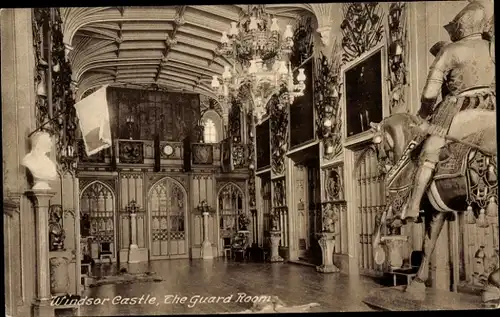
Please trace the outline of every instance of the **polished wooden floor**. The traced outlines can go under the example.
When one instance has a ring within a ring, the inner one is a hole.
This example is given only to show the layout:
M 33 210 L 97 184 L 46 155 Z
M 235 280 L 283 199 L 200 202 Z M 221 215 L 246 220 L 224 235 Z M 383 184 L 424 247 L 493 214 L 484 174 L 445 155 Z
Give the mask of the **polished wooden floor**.
M 108 298 L 112 300 L 115 296 L 130 297 L 148 296 L 157 298 L 157 304 L 137 304 L 133 305 L 113 304 L 109 301 L 102 305 L 81 306 L 80 315 L 85 316 L 151 315 L 186 314 L 199 313 L 203 314 L 237 312 L 250 308 L 251 303 L 237 302 L 240 292 L 250 296 L 275 295 L 287 305 L 300 305 L 316 302 L 321 306 L 311 309 L 315 312 L 369 311 L 373 310 L 361 301 L 371 290 L 380 286 L 371 279 L 364 277 L 343 275 L 339 273 L 329 274 L 316 273 L 314 267 L 279 263 L 246 263 L 227 261 L 221 258 L 212 260 L 173 260 L 155 261 L 129 268 L 129 272 L 138 271 L 153 271 L 162 278 L 162 282 L 141 283 L 116 285 L 105 285 L 85 290 L 84 296 L 103 299 Z M 188 307 L 189 299 L 195 295 L 225 297 L 234 295 L 229 303 L 203 303 Z M 164 298 L 168 295 L 188 296 L 188 301 L 184 304 L 164 304 Z M 108 275 L 104 270 L 102 274 Z

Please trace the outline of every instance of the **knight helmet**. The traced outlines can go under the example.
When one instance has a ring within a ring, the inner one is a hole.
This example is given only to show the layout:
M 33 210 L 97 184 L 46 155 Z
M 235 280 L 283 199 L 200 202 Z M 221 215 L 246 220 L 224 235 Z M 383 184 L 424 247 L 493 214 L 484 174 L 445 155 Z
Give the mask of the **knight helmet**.
M 444 26 L 444 27 L 450 36 L 450 39 L 454 42 L 458 41 L 468 36 L 475 34 L 482 34 L 484 31 L 489 18 L 487 15 L 485 8 L 479 1 L 471 1 L 465 8 L 461 10 L 451 22 Z

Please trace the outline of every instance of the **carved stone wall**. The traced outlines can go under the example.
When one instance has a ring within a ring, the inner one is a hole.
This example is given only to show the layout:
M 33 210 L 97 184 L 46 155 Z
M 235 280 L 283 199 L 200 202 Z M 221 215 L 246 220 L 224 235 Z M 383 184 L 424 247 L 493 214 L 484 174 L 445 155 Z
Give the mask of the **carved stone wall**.
M 342 41 L 342 45 L 344 52 L 343 61 L 348 62 L 353 60 L 377 45 L 382 40 L 384 31 L 384 23 L 383 19 L 384 15 L 381 7 L 378 2 L 372 2 L 370 3 L 347 3 L 343 5 L 344 19 L 341 25 L 341 31 L 343 36 Z
M 388 52 L 388 76 L 389 108 L 390 113 L 403 112 L 408 109 L 406 104 L 407 94 L 407 87 L 408 83 L 407 76 L 408 69 L 407 69 L 409 53 L 408 50 L 409 45 L 407 32 L 408 10 L 408 4 L 404 2 L 389 3 L 389 11 L 387 16 L 388 22 L 387 42 Z
M 108 91 L 108 98 L 110 106 L 110 116 L 112 133 L 114 138 L 127 139 L 132 138 L 138 140 L 152 140 L 155 134 L 159 134 L 161 141 L 181 141 L 186 137 L 191 135 L 200 118 L 200 102 L 199 95 L 195 94 L 188 94 L 169 92 L 121 88 L 111 87 Z M 129 119 L 133 119 L 133 123 L 127 123 Z
M 280 239 L 281 246 L 288 246 L 288 213 L 287 198 L 287 194 L 286 177 L 271 180 L 272 188 L 272 206 L 273 208 L 271 214 L 271 231 L 281 231 L 281 241 Z
M 36 263 L 36 249 L 37 245 L 35 225 L 35 213 L 29 200 L 23 193 L 29 186 L 26 168 L 20 165 L 21 160 L 31 150 L 27 135 L 36 128 L 36 91 L 35 78 L 37 74 L 37 67 L 35 63 L 35 49 L 33 39 L 33 12 L 31 8 L 2 9 L 1 16 L 1 63 L 2 131 L 2 138 L 4 178 L 3 186 L 4 194 L 3 200 L 4 210 L 4 250 L 5 258 L 4 267 L 6 294 L 5 308 L 8 315 L 15 316 L 24 316 L 30 314 L 37 286 L 39 274 Z
M 271 135 L 270 139 L 271 149 L 271 166 L 272 174 L 276 176 L 283 176 L 285 171 L 285 155 L 288 149 L 288 109 L 287 95 L 286 93 L 279 96 L 273 96 L 269 103 L 269 109 L 271 114 L 270 119 L 270 125 Z
M 340 154 L 342 150 L 342 113 L 339 104 L 341 96 L 341 79 L 340 68 L 342 64 L 341 59 L 341 47 L 336 39 L 333 48 L 333 52 L 329 58 L 322 53 L 316 61 L 315 92 L 315 96 L 314 100 L 316 111 L 316 124 L 318 137 L 323 140 L 324 149 L 323 153 L 326 160 L 332 159 Z
M 344 176 L 344 171 L 343 164 L 337 164 L 326 167 L 322 170 L 323 176 L 323 191 L 324 189 L 322 207 L 322 220 L 323 230 L 336 233 L 335 248 L 335 253 L 340 254 L 346 254 L 348 249 L 347 218 L 347 204 L 345 200 Z
M 256 129 L 254 123 L 254 119 L 253 110 L 248 111 L 246 116 L 247 130 L 248 165 L 249 169 L 248 190 L 248 201 L 249 207 L 251 211 L 255 210 L 256 206 L 256 185 L 255 181 L 256 175 L 255 173 L 258 166 L 257 163 L 258 158 L 255 149 L 257 144 L 256 139 Z

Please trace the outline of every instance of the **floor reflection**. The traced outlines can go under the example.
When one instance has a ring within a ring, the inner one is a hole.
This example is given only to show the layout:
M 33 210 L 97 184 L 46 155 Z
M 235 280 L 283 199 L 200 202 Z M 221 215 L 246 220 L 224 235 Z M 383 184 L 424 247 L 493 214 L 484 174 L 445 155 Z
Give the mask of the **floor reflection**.
M 86 316 L 135 315 L 151 315 L 237 312 L 250 308 L 253 303 L 236 300 L 248 296 L 260 296 L 264 295 L 277 296 L 288 305 L 300 305 L 316 302 L 322 306 L 312 309 L 317 312 L 358 311 L 372 311 L 361 300 L 372 288 L 380 286 L 367 277 L 352 278 L 338 273 L 328 274 L 317 273 L 313 267 L 279 263 L 250 263 L 228 262 L 223 259 L 215 259 L 211 261 L 195 260 L 172 260 L 152 261 L 131 266 L 123 265 L 131 273 L 154 272 L 164 280 L 160 282 L 142 282 L 130 284 L 105 285 L 85 290 L 84 296 L 111 299 L 102 305 L 81 307 L 80 314 Z M 118 296 L 125 298 L 147 296 L 156 297 L 156 304 L 116 304 L 111 301 Z M 108 264 L 101 268 L 97 267 L 94 272 L 98 275 L 108 275 L 112 272 L 116 272 L 117 268 Z M 198 303 L 189 305 L 190 300 L 197 295 L 203 297 L 215 297 L 212 303 Z M 186 297 L 185 303 L 164 303 L 165 296 L 172 295 L 169 299 Z M 231 301 L 225 302 L 221 299 L 232 295 Z

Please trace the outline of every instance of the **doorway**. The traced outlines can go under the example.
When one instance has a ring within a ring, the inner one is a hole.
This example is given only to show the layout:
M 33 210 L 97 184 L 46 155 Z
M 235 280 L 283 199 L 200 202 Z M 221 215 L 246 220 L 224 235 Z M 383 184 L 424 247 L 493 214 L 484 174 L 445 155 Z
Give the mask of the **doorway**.
M 239 221 L 239 217 L 244 211 L 244 199 L 243 192 L 239 187 L 232 183 L 228 183 L 222 187 L 218 195 L 218 211 L 219 233 L 220 237 L 219 242 L 219 252 L 222 253 L 226 249 L 231 247 L 233 238 L 238 231 L 240 226 Z
M 161 180 L 152 187 L 148 196 L 149 220 L 150 260 L 159 259 L 184 258 L 188 258 L 188 247 L 186 229 L 186 224 L 187 196 L 183 187 L 173 179 L 167 177 Z
M 322 260 L 322 253 L 318 242 L 317 235 L 321 230 L 321 197 L 320 174 L 319 159 L 311 159 L 303 163 L 307 174 L 306 187 L 307 206 L 304 206 L 307 212 L 307 224 L 306 228 L 308 237 L 307 242 L 304 260 L 314 264 L 320 265 Z
M 293 219 L 295 218 L 295 235 L 292 239 L 296 245 L 296 259 L 317 265 L 321 265 L 322 257 L 321 249 L 318 243 L 317 235 L 321 230 L 321 196 L 320 175 L 319 148 L 315 145 L 294 153 L 290 157 L 294 163 L 292 175 L 292 187 L 290 192 L 293 193 L 291 210 Z
M 115 197 L 112 190 L 102 182 L 94 181 L 88 185 L 82 190 L 80 198 L 80 239 L 82 258 L 83 263 L 90 263 L 99 260 L 101 251 L 105 250 L 111 253 L 112 262 L 116 261 L 116 246 L 115 239 L 116 235 L 115 226 Z
M 261 239 L 260 246 L 266 248 L 270 248 L 270 233 L 272 225 L 271 216 L 272 207 L 271 190 L 271 172 L 266 172 L 266 173 L 259 175 L 261 179 L 261 186 L 260 193 L 262 201 L 262 235 L 263 239 Z

